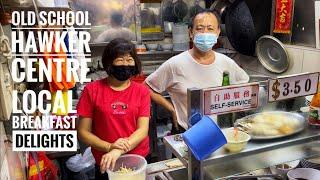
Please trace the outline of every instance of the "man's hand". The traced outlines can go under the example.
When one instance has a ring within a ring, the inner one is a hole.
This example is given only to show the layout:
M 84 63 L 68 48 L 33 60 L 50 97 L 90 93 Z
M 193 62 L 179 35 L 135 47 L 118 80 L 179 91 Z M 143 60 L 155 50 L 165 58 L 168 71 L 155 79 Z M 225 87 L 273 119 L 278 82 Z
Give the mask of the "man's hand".
M 101 173 L 105 173 L 107 169 L 112 169 L 110 170 L 114 169 L 115 165 L 115 164 L 117 160 L 121 155 L 122 154 L 121 150 L 115 149 L 114 149 L 109 152 L 103 155 L 101 159 L 100 166 L 100 171 Z
M 171 111 L 172 115 L 172 124 L 175 129 L 179 129 L 179 127 L 176 113 L 174 110 L 172 113 Z
M 114 150 L 112 149 L 116 149 L 123 150 L 125 152 L 131 151 L 130 150 L 130 146 L 131 146 L 128 139 L 123 138 L 119 138 L 118 140 L 111 144 L 109 151 Z

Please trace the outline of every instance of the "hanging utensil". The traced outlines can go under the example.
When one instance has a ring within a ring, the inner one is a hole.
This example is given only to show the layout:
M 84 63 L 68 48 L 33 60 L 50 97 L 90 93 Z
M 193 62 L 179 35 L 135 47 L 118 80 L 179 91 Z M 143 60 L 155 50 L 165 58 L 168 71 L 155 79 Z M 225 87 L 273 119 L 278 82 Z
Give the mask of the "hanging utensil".
M 231 4 L 229 0 L 217 0 L 210 6 L 210 10 L 213 10 L 220 14 L 221 21 L 224 25 L 225 21 L 225 16 L 228 8 Z
M 200 4 L 199 0 L 196 0 L 195 3 L 195 5 L 191 7 L 189 11 L 190 13 L 190 17 L 193 17 L 197 14 L 203 10 L 203 9 L 200 5 Z
M 156 24 L 156 16 L 152 10 L 148 8 L 144 8 L 141 12 L 141 19 L 144 21 L 141 21 L 141 27 L 143 28 L 154 27 Z
M 172 0 L 169 0 L 161 2 L 163 3 L 163 8 L 162 13 L 163 11 L 162 15 L 163 13 L 163 21 L 173 22 L 177 22 L 177 18 L 173 15 L 173 4 Z
M 177 0 L 177 1 L 173 3 L 173 14 L 178 20 L 178 22 L 182 22 L 185 16 L 187 15 L 188 11 L 188 5 L 182 0 Z

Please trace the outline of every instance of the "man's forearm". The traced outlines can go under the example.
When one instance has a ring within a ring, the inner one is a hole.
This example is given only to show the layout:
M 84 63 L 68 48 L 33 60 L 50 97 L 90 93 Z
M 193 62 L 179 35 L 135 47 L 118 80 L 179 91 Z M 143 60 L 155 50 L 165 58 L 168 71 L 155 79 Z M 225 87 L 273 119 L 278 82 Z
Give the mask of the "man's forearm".
M 151 99 L 156 103 L 162 106 L 167 110 L 171 112 L 175 112 L 174 106 L 173 106 L 171 102 L 170 102 L 160 94 L 153 91 L 151 93 Z

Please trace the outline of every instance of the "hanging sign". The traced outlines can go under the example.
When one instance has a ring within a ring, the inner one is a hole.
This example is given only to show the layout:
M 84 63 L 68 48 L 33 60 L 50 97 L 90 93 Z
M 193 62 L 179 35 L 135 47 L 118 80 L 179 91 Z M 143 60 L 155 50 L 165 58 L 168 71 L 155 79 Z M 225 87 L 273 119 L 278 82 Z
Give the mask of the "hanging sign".
M 287 34 L 291 33 L 291 27 L 293 12 L 293 0 L 276 0 L 276 10 L 275 15 L 274 28 L 273 32 L 276 33 L 282 33 Z

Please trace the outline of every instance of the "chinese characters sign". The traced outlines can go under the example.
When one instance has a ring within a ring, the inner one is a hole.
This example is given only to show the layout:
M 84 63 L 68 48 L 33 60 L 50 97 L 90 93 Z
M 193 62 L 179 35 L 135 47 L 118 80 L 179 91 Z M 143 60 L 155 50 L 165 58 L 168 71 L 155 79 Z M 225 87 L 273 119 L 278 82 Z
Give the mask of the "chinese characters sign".
M 293 0 L 276 0 L 276 8 L 275 19 L 275 23 L 273 32 L 276 33 L 284 33 L 288 34 L 291 32 L 291 28 L 293 8 Z
M 258 106 L 258 102 L 259 84 L 257 83 L 250 83 L 250 84 L 222 87 L 203 90 L 203 101 L 204 113 L 205 115 L 218 114 L 224 114 L 224 113 L 240 111 L 256 108 Z

